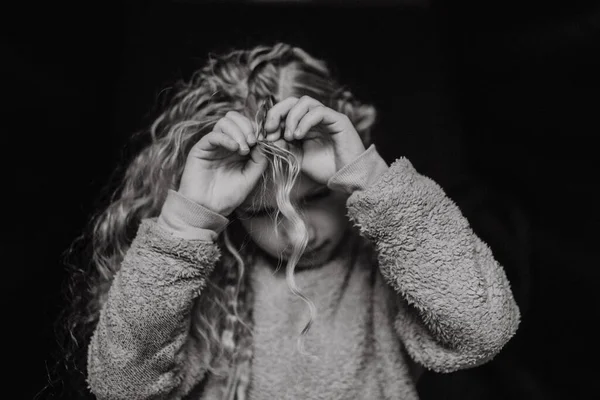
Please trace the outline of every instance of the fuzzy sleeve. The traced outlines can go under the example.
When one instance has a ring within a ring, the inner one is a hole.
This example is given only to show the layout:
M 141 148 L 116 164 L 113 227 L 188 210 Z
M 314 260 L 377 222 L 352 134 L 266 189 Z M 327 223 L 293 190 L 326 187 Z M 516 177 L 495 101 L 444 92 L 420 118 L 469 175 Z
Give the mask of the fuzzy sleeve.
M 207 363 L 194 348 L 194 341 L 189 334 L 190 324 L 190 312 L 195 298 L 199 296 L 206 284 L 206 280 L 220 256 L 220 250 L 212 240 L 194 240 L 175 235 L 174 231 L 152 219 L 144 219 L 111 285 L 106 301 L 101 310 L 99 321 L 90 343 L 88 353 L 88 386 L 98 399 L 179 399 L 204 377 L 205 370 L 201 366 Z
M 516 332 L 520 319 L 520 314 L 504 270 L 494 257 L 490 248 L 474 232 L 458 207 L 432 179 L 419 174 L 407 158 L 399 158 L 388 168 L 371 169 L 373 176 L 367 184 L 356 184 L 356 178 L 340 176 L 336 178 L 338 185 L 354 181 L 354 189 L 347 202 L 349 217 L 359 227 L 361 234 L 373 242 L 377 252 L 381 275 L 396 294 L 395 329 L 411 357 L 421 365 L 438 372 L 450 372 L 482 364 L 496 355 Z M 374 161 L 362 162 L 367 165 L 356 169 L 364 171 L 369 165 L 377 165 Z

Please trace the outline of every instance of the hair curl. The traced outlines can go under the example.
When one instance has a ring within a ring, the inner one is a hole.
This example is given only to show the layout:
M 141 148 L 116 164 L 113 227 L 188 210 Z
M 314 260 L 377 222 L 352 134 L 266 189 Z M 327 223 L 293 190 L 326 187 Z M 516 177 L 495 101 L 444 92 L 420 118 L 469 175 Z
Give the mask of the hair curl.
M 174 93 L 164 110 L 140 137 L 146 143 L 127 166 L 118 187 L 114 190 L 109 204 L 92 218 L 86 233 L 76 239 L 66 253 L 66 263 L 70 271 L 65 290 L 68 307 L 59 318 L 57 337 L 64 353 L 59 361 L 62 376 L 71 375 L 72 383 L 63 389 L 73 390 L 80 399 L 87 394 L 85 381 L 87 347 L 113 279 L 142 219 L 158 216 L 169 189 L 177 190 L 187 155 L 194 143 L 211 131 L 216 122 L 230 111 L 238 111 L 254 121 L 257 129 L 260 125 L 259 111 L 269 98 L 279 101 L 288 96 L 311 96 L 329 107 L 347 115 L 353 123 L 366 146 L 371 143 L 371 129 L 375 119 L 375 109 L 356 100 L 352 93 L 337 82 L 324 62 L 311 56 L 301 49 L 280 42 L 272 46 L 259 46 L 249 50 L 236 50 L 217 56 L 211 54 L 206 65 L 194 73 L 190 80 L 176 83 Z M 228 380 L 228 372 L 234 365 L 245 371 L 235 385 L 238 398 L 243 398 L 249 379 L 249 370 L 252 354 L 252 322 L 251 307 L 252 297 L 245 267 L 252 264 L 256 249 L 247 239 L 238 221 L 234 220 L 216 240 L 220 248 L 225 250 L 204 291 L 194 303 L 191 332 L 203 351 L 209 351 L 213 361 L 207 368 L 216 376 Z M 290 191 L 299 173 L 299 165 L 293 154 L 270 143 L 259 142 L 259 146 L 269 160 L 267 172 L 275 183 L 278 214 L 291 221 L 297 240 L 286 268 L 286 276 L 290 290 L 307 301 L 314 316 L 314 305 L 298 291 L 293 279 L 294 268 L 306 247 L 308 236 L 303 220 L 290 199 Z M 49 383 L 52 387 L 62 379 Z M 302 335 L 311 327 L 309 322 Z

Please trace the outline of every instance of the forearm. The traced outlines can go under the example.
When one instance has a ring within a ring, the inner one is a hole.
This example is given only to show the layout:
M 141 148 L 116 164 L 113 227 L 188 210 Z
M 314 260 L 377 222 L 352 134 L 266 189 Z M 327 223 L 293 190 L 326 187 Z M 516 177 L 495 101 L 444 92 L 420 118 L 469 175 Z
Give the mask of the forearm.
M 153 220 L 143 220 L 136 237 L 111 285 L 106 302 L 103 306 L 98 323 L 90 344 L 88 354 L 88 381 L 93 392 L 101 399 L 172 399 L 181 383 L 194 371 L 185 371 L 188 360 L 190 313 L 194 301 L 200 294 L 220 254 L 217 246 L 209 242 L 187 240 L 175 237 Z
M 229 222 L 228 218 L 192 201 L 181 194 L 173 190 L 169 190 L 168 194 L 157 221 L 159 225 L 165 228 L 175 236 L 191 240 L 201 240 L 211 242 L 215 242 L 218 236 Z
M 450 370 L 469 365 L 475 365 L 497 353 L 516 331 L 520 315 L 504 271 L 495 259 L 489 247 L 477 237 L 456 205 L 433 180 L 418 174 L 406 158 L 395 161 L 387 172 L 365 190 L 354 192 L 348 201 L 349 214 L 360 227 L 362 233 L 376 244 L 381 272 L 385 280 L 402 300 L 397 328 L 410 353 L 426 365 L 441 370 Z M 418 319 L 411 319 L 409 313 L 419 315 Z

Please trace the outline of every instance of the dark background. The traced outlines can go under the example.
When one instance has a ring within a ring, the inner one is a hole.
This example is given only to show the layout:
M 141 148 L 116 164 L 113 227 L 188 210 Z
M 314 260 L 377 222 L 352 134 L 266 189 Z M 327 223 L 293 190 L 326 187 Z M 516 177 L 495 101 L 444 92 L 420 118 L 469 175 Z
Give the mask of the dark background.
M 67 275 L 61 257 L 71 242 L 80 234 L 92 213 L 107 202 L 106 186 L 118 164 L 127 157 L 127 137 L 148 125 L 156 113 L 161 90 L 180 78 L 185 78 L 205 61 L 207 53 L 287 40 L 330 62 L 359 98 L 374 104 L 380 112 L 374 139 L 379 152 L 388 162 L 405 155 L 423 173 L 435 179 L 459 205 L 477 233 L 490 245 L 505 268 L 524 316 L 520 331 L 497 358 L 481 368 L 445 375 L 427 373 L 418 385 L 423 399 L 584 399 L 598 393 L 597 375 L 598 271 L 597 242 L 598 204 L 595 136 L 599 134 L 600 8 L 597 2 L 447 2 L 414 1 L 303 2 L 220 2 L 183 1 L 62 4 L 21 3 L 2 12 L 3 172 L 4 232 L 2 244 L 4 259 L 4 341 L 10 373 L 4 385 L 13 398 L 33 398 L 48 381 L 57 351 L 53 322 L 65 304 L 60 291 Z M 68 398 L 57 384 L 40 394 L 40 398 Z

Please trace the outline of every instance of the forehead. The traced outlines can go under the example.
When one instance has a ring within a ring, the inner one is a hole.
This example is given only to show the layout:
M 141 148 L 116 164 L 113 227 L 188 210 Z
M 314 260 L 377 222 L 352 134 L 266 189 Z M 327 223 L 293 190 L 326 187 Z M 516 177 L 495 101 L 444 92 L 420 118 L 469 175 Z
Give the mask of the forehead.
M 262 208 L 276 208 L 277 206 L 275 195 L 275 185 L 270 174 L 267 174 L 260 180 L 252 191 L 241 205 L 241 209 L 252 209 L 256 210 Z M 314 181 L 304 174 L 300 173 L 291 191 L 290 196 L 292 201 L 301 199 L 307 195 L 325 186 Z

